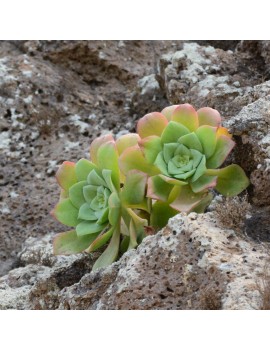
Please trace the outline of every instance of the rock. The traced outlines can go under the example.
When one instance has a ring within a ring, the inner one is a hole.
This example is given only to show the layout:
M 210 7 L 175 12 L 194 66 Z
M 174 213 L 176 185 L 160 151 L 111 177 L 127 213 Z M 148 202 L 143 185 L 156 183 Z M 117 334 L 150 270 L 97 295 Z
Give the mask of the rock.
M 270 206 L 270 190 L 269 186 L 270 182 L 270 94 L 244 107 L 239 114 L 228 121 L 226 125 L 234 135 L 239 136 L 236 156 L 236 162 L 241 165 L 250 175 L 250 179 L 253 186 L 252 199 L 256 206 Z
M 221 228 L 214 212 L 199 215 L 194 213 L 188 215 L 180 214 L 170 220 L 168 225 L 156 235 L 147 237 L 137 249 L 128 251 L 119 261 L 104 269 L 89 273 L 93 263 L 88 255 L 81 255 L 65 257 L 53 257 L 49 235 L 43 240 L 29 239 L 19 257 L 20 264 L 26 265 L 13 270 L 0 279 L 0 309 L 14 308 L 21 309 L 260 309 L 262 302 L 262 298 L 259 287 L 266 262 L 269 257 L 267 249 L 264 245 L 239 237 L 231 230 Z
M 238 98 L 251 92 L 254 85 L 261 83 L 261 77 L 260 66 L 252 61 L 252 55 L 217 49 L 211 46 L 204 47 L 194 43 L 185 43 L 182 50 L 162 56 L 159 65 L 159 73 L 164 85 L 169 102 L 173 104 L 186 103 L 190 103 L 197 108 L 205 106 L 210 106 L 218 110 L 226 117 L 232 116 L 241 110 L 241 106 Z M 249 65 L 253 72 L 253 76 L 246 70 L 245 65 Z
M 160 77 L 155 74 L 150 74 L 152 75 L 145 76 L 139 80 L 138 80 L 136 89 L 132 96 L 130 107 L 131 109 L 131 113 L 137 113 L 141 117 L 146 114 L 152 111 L 159 111 L 163 109 L 168 103 L 163 90 L 160 86 L 158 79 Z
M 80 280 L 83 275 L 90 270 L 92 266 L 88 255 L 83 254 L 67 256 L 54 256 L 52 252 L 51 235 L 48 235 L 41 239 L 28 238 L 23 249 L 19 254 L 17 263 L 20 267 L 10 271 L 8 275 L 0 278 L 0 309 L 54 309 L 58 307 L 58 293 L 66 286 L 71 285 Z

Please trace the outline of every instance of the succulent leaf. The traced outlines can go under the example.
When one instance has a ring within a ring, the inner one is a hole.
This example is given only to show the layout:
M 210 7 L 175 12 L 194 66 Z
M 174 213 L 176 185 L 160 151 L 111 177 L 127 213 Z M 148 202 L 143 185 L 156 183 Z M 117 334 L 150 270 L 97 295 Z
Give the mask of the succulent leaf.
M 105 228 L 106 224 L 99 224 L 95 221 L 91 221 L 87 220 L 89 221 L 83 221 L 79 223 L 76 227 L 76 232 L 79 237 L 81 236 L 98 233 Z
M 111 229 L 106 232 L 102 234 L 101 234 L 96 238 L 95 239 L 91 244 L 85 251 L 89 253 L 96 251 L 98 249 L 104 245 L 109 241 L 112 236 L 114 230 L 113 226 Z
M 53 216 L 60 222 L 68 226 L 72 226 L 73 227 L 77 225 L 80 221 L 78 218 L 78 210 L 72 203 L 69 198 L 67 199 L 62 200 L 57 204 L 52 212 Z
M 118 155 L 116 147 L 114 142 L 108 142 L 105 144 L 101 145 L 97 153 L 97 164 L 100 169 L 107 169 L 112 171 L 111 177 L 114 185 L 117 190 L 119 190 L 120 176 L 119 172 L 118 159 Z
M 157 229 L 163 228 L 168 222 L 169 219 L 174 216 L 178 213 L 178 211 L 172 208 L 169 203 L 166 202 L 156 201 L 153 206 L 152 209 L 150 221 L 150 225 Z
M 178 143 L 183 145 L 190 149 L 193 149 L 198 151 L 201 152 L 203 151 L 202 144 L 201 144 L 199 139 L 195 133 L 193 132 L 188 134 L 187 134 L 183 136 L 178 139 Z
M 97 164 L 97 154 L 100 147 L 104 144 L 108 142 L 113 141 L 113 136 L 110 134 L 96 138 L 91 144 L 90 149 L 90 155 L 91 161 L 95 164 Z
M 152 177 L 150 177 L 148 181 L 148 183 L 147 196 L 153 199 L 160 200 L 164 202 L 168 201 L 168 199 L 172 190 L 174 186 L 174 185 L 167 182 L 162 178 L 158 175 Z
M 126 174 L 131 170 L 137 170 L 141 171 L 150 175 L 158 174 L 159 172 L 158 168 L 148 162 L 147 161 L 144 156 L 142 151 L 138 145 L 136 145 L 125 150 L 119 159 L 119 164 L 121 171 L 125 174 Z
M 118 195 L 116 194 L 118 193 L 112 193 L 109 199 L 109 207 L 110 209 L 109 216 L 108 218 L 111 225 L 114 226 L 118 223 L 121 215 L 121 203 Z
M 146 190 L 147 176 L 146 174 L 136 170 L 132 170 L 127 173 L 126 180 L 121 196 L 121 199 L 124 204 L 128 207 L 132 207 L 139 208 L 141 204 L 143 204 L 146 199 L 145 196 Z
M 183 125 L 188 128 L 190 132 L 194 131 L 199 127 L 199 123 L 198 116 L 196 111 L 191 105 L 187 104 L 184 104 L 177 106 L 172 113 L 171 118 L 171 120 L 179 123 Z
M 216 127 L 218 127 L 221 123 L 221 117 L 218 111 L 214 109 L 207 107 L 203 107 L 197 111 L 198 115 L 199 123 L 200 126 L 205 125 Z
M 171 119 L 173 112 L 176 108 L 177 107 L 179 106 L 177 105 L 173 105 L 166 107 L 160 112 L 168 119 L 166 120 L 171 121 Z
M 144 117 L 140 119 L 137 125 L 137 131 L 140 137 L 142 138 L 146 138 L 146 137 L 155 135 L 156 136 L 161 136 L 162 133 L 164 129 L 168 123 L 168 121 L 164 115 L 160 113 L 156 112 L 154 112 L 144 116 Z
M 185 212 L 187 213 L 191 211 L 197 206 L 198 206 L 206 195 L 208 194 L 204 192 L 196 193 L 193 192 L 189 185 L 187 185 L 182 187 L 179 194 L 175 200 L 170 204 L 172 208 L 173 208 L 181 212 Z
M 230 138 L 225 135 L 220 135 L 217 139 L 216 147 L 213 155 L 208 159 L 206 164 L 208 169 L 209 168 L 215 168 L 220 167 L 225 160 L 228 155 L 231 151 L 235 144 Z
M 78 209 L 85 203 L 85 199 L 83 194 L 83 190 L 84 186 L 88 183 L 85 181 L 81 181 L 71 186 L 69 190 L 69 196 L 70 200 L 74 206 Z
M 58 182 L 62 189 L 68 191 L 71 186 L 77 182 L 77 179 L 75 171 L 75 163 L 67 161 L 65 161 L 59 168 L 57 172 L 56 173 L 56 178 Z
M 206 125 L 203 125 L 198 128 L 195 132 L 202 146 L 203 151 L 202 151 L 204 155 L 208 158 L 212 156 L 215 150 L 216 146 L 216 141 L 217 137 L 216 132 L 217 132 L 217 128 Z
M 170 121 L 164 130 L 161 135 L 161 140 L 163 144 L 177 142 L 180 137 L 190 133 L 189 129 L 182 124 L 178 123 L 174 121 Z
M 75 167 L 75 171 L 76 175 L 78 181 L 86 181 L 87 179 L 88 174 L 94 169 L 97 169 L 96 165 L 89 161 L 85 159 L 81 159 L 76 163 Z
M 75 230 L 71 230 L 66 232 L 60 233 L 54 238 L 53 243 L 53 253 L 56 255 L 68 255 L 75 254 L 81 252 L 87 248 L 95 239 L 97 235 L 86 235 L 82 237 L 78 237 L 76 232 Z
M 120 236 L 120 231 L 118 227 L 114 230 L 110 243 L 106 249 L 97 260 L 95 263 L 93 267 L 93 271 L 97 270 L 97 269 L 105 267 L 109 265 L 115 261 L 117 257 L 119 252 Z
M 145 157 L 148 163 L 153 163 L 155 160 L 158 154 L 162 149 L 162 145 L 160 137 L 155 136 L 151 136 L 144 139 L 143 140 L 140 144 L 141 147 Z
M 207 174 L 211 175 L 215 175 L 218 177 L 217 181 L 216 190 L 225 196 L 235 196 L 242 192 L 245 188 L 246 189 L 250 182 L 241 167 L 235 164 L 233 164 L 221 169 L 213 169 L 207 170 Z
M 134 133 L 130 133 L 119 137 L 116 141 L 116 145 L 118 152 L 119 156 L 129 147 L 137 145 L 141 139 L 138 134 Z
M 217 180 L 217 176 L 213 176 L 203 175 L 200 177 L 195 181 L 190 184 L 191 188 L 194 193 L 197 193 L 209 188 L 213 188 L 216 186 Z

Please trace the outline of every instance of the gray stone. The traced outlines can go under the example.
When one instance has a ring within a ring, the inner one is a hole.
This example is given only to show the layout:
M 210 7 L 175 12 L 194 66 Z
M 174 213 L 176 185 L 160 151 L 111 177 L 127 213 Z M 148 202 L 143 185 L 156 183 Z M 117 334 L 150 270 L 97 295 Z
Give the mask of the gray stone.
M 262 298 L 258 288 L 266 261 L 270 257 L 265 246 L 232 234 L 232 230 L 222 229 L 214 212 L 205 214 L 178 215 L 170 220 L 168 225 L 155 235 L 148 236 L 136 250 L 130 250 L 117 262 L 106 268 L 91 273 L 92 261 L 87 254 L 65 257 L 53 257 L 49 236 L 43 240 L 28 241 L 20 256 L 20 262 L 26 267 L 19 267 L 0 279 L 0 309 L 7 309 L 260 309 Z

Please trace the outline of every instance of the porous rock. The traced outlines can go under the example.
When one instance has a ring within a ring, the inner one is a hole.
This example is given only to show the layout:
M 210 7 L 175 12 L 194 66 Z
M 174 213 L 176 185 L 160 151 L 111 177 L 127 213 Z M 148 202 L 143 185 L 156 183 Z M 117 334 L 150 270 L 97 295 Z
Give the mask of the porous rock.
M 198 108 L 204 106 L 210 106 L 219 110 L 223 116 L 227 117 L 231 116 L 240 111 L 241 107 L 244 106 L 239 103 L 239 97 L 248 94 L 252 91 L 252 86 L 262 83 L 262 65 L 259 64 L 260 60 L 256 61 L 252 61 L 252 55 L 247 55 L 246 53 L 234 52 L 230 50 L 226 51 L 221 49 L 217 49 L 211 46 L 201 46 L 196 43 L 185 43 L 182 50 L 166 54 L 161 57 L 159 65 L 159 73 L 166 91 L 166 95 L 170 103 L 176 104 L 188 102 Z
M 239 114 L 229 120 L 226 125 L 230 130 L 238 139 L 236 162 L 241 165 L 250 175 L 250 179 L 253 186 L 253 194 L 252 199 L 255 204 L 259 206 L 270 206 L 270 140 L 270 95 L 267 95 L 244 107 Z
M 25 248 L 20 255 L 20 260 L 25 266 L 13 270 L 0 279 L 0 308 L 37 309 L 259 309 L 262 301 L 258 286 L 264 270 L 265 263 L 269 256 L 266 248 L 262 245 L 236 236 L 233 230 L 222 229 L 214 212 L 200 215 L 193 213 L 189 215 L 180 214 L 170 220 L 168 225 L 157 234 L 147 237 L 137 249 L 127 252 L 119 261 L 104 269 L 89 273 L 92 266 L 92 260 L 86 255 L 53 258 L 49 236 L 42 242 L 38 240 Z

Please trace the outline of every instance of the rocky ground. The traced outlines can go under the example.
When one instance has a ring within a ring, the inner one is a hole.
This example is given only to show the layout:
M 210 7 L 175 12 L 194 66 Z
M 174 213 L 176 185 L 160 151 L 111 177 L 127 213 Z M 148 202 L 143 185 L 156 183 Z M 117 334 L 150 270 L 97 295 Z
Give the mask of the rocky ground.
M 268 272 L 270 228 L 270 43 L 266 41 L 205 41 L 201 42 L 161 41 L 15 41 L 0 43 L 0 263 L 0 308 L 37 309 L 269 309 L 270 276 Z M 55 233 L 65 229 L 48 215 L 58 198 L 58 188 L 54 176 L 58 166 L 65 160 L 75 161 L 82 157 L 88 157 L 89 145 L 94 138 L 109 131 L 117 136 L 134 130 L 137 119 L 147 112 L 161 109 L 168 104 L 188 102 L 197 107 L 210 106 L 221 111 L 226 126 L 230 128 L 237 145 L 231 159 L 243 167 L 252 181 L 245 197 L 227 205 L 218 197 L 205 215 L 179 215 L 171 220 L 168 226 L 156 235 L 147 237 L 137 251 L 132 250 L 107 269 L 90 274 L 92 259 L 83 254 L 69 257 L 53 257 L 51 250 L 51 241 Z

